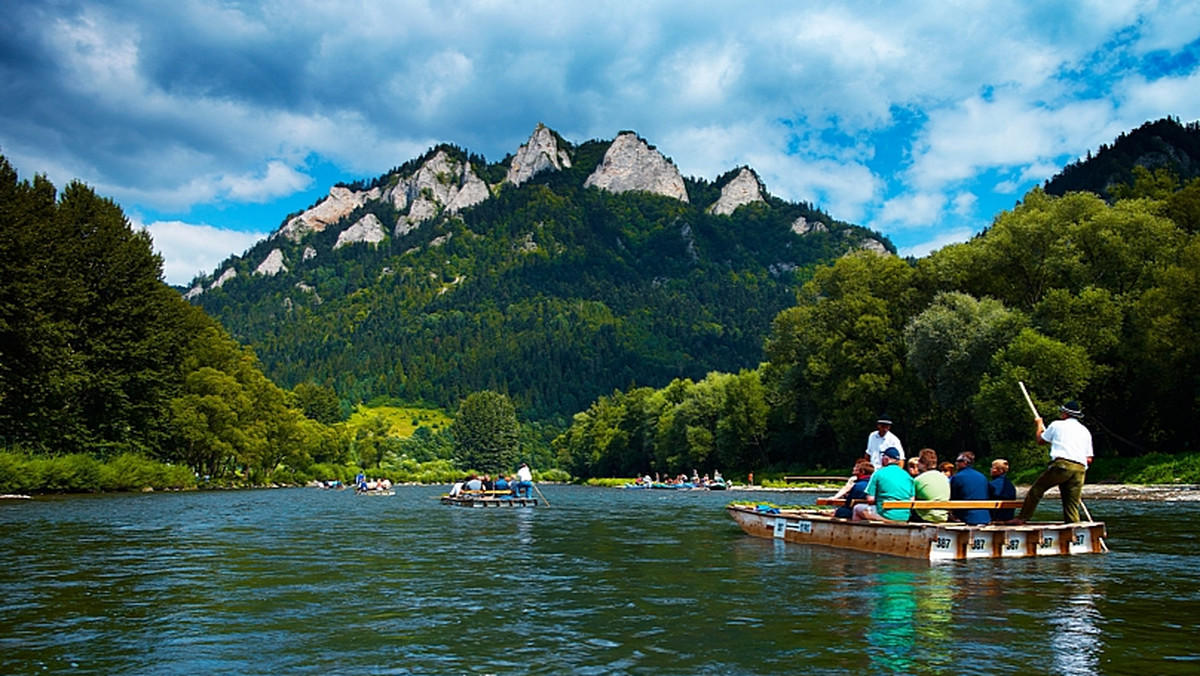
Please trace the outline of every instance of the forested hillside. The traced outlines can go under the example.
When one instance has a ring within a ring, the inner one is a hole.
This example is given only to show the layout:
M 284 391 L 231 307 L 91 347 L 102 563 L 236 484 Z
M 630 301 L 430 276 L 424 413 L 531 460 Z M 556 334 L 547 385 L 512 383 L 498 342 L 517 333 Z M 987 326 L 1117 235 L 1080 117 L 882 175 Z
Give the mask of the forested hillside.
M 1067 166 L 1044 186 L 1045 193 L 1059 196 L 1076 191 L 1089 191 L 1106 198 L 1116 197 L 1111 189 L 1115 186 L 1126 186 L 1133 183 L 1135 167 L 1153 171 L 1164 169 L 1179 179 L 1186 181 L 1200 176 L 1200 122 L 1182 124 L 1177 118 L 1166 118 L 1148 122 L 1129 132 L 1121 134 L 1113 143 L 1101 145 L 1097 152 Z
M 864 252 L 818 269 L 794 306 L 777 315 L 768 341 L 766 363 L 759 369 L 618 392 L 594 402 L 554 444 L 564 465 L 581 476 L 718 468 L 823 467 L 846 471 L 863 450 L 874 419 L 885 410 L 896 422 L 894 429 L 909 450 L 931 447 L 944 457 L 969 449 L 984 457 L 1006 456 L 1026 478 L 1045 464 L 1045 449 L 1033 443 L 1033 424 L 1017 382 L 1027 383 L 1044 418 L 1055 420 L 1060 402 L 1080 400 L 1096 443 L 1098 479 L 1109 462 L 1123 466 L 1129 480 L 1159 482 L 1194 476 L 1200 409 L 1200 203 L 1200 178 L 1183 183 L 1164 170 L 1154 174 L 1138 168 L 1135 182 L 1118 191 L 1125 196 L 1111 204 L 1085 191 L 1057 197 L 1035 189 L 1013 210 L 999 214 L 989 229 L 969 242 L 949 246 L 915 262 Z M 1160 470 L 1135 475 L 1130 459 L 1155 457 Z M 1185 468 L 1169 458 L 1190 453 L 1193 464 Z
M 515 177 L 528 149 L 493 165 L 456 147 L 441 146 L 379 178 L 346 187 L 303 214 L 289 216 L 277 235 L 225 263 L 212 277 L 196 280 L 191 297 L 238 338 L 254 348 L 269 376 L 287 387 L 309 379 L 333 387 L 343 399 L 359 402 L 382 396 L 452 407 L 472 392 L 488 389 L 509 394 L 524 416 L 536 419 L 570 416 L 600 395 L 633 385 L 661 386 L 677 378 L 758 366 L 764 339 L 776 314 L 791 305 L 813 266 L 866 246 L 882 251 L 889 245 L 869 230 L 839 222 L 810 205 L 789 203 L 769 195 L 750 170 L 734 170 L 712 182 L 700 179 L 669 180 L 674 167 L 629 133 L 619 137 L 639 158 L 606 179 L 613 183 L 646 174 L 648 188 L 602 188 L 604 166 L 622 161 L 611 152 L 615 142 L 592 141 L 575 147 L 540 127 L 534 138 L 554 146 L 539 157 L 543 168 Z M 338 200 L 355 205 L 334 218 L 326 215 Z M 749 196 L 717 210 L 735 188 Z M 685 199 L 667 194 L 672 186 L 686 188 Z M 319 231 L 310 228 L 319 217 L 329 220 Z

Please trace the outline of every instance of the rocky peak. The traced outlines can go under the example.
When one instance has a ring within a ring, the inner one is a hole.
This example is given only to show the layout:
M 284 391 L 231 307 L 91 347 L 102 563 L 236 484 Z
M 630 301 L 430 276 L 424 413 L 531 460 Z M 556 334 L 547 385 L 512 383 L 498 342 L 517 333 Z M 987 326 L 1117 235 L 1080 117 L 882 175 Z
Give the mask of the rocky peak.
M 411 176 L 401 179 L 381 196 L 390 201 L 397 210 L 409 212 L 399 218 L 396 224 L 396 235 L 402 235 L 441 212 L 455 213 L 488 199 L 490 194 L 487 184 L 475 174 L 469 163 L 452 157 L 443 150 L 439 150 Z
M 527 181 L 537 174 L 547 170 L 558 170 L 571 167 L 571 161 L 566 151 L 558 148 L 557 139 L 553 132 L 540 122 L 527 143 L 521 146 L 511 161 L 505 181 L 516 187 Z
M 284 261 L 283 252 L 278 248 L 274 248 L 255 270 L 256 275 L 274 276 L 281 272 L 287 272 L 288 269 Z
M 584 187 L 596 187 L 610 192 L 619 193 L 631 191 L 643 191 L 674 198 L 684 202 L 689 201 L 681 174 L 672 162 L 633 133 L 627 132 L 617 136 L 607 151 L 600 165 L 586 180 Z
M 378 243 L 386 237 L 386 232 L 382 223 L 374 214 L 367 214 L 350 227 L 340 233 L 334 246 L 335 250 L 344 246 L 355 243 Z
M 730 215 L 738 208 L 747 204 L 765 201 L 762 195 L 761 185 L 756 173 L 747 167 L 743 167 L 735 177 L 722 188 L 721 195 L 717 202 L 708 207 L 707 212 L 719 215 Z
M 315 206 L 290 220 L 271 237 L 283 236 L 297 243 L 309 232 L 320 232 L 330 225 L 337 222 L 370 200 L 375 200 L 381 196 L 378 187 L 367 191 L 354 191 L 342 186 L 335 186 L 330 189 L 329 195 Z

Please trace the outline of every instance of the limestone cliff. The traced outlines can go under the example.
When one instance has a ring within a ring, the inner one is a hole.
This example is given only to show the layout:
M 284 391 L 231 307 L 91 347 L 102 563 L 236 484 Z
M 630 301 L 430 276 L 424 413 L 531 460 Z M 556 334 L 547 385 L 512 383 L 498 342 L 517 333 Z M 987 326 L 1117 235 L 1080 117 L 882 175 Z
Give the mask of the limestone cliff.
M 257 275 L 273 276 L 281 272 L 287 272 L 288 268 L 285 264 L 282 250 L 276 247 L 268 254 L 267 258 L 262 261 L 255 271 Z
M 720 198 L 706 210 L 717 215 L 730 215 L 739 207 L 756 202 L 764 202 L 760 181 L 755 173 L 747 167 L 743 167 L 735 177 L 723 187 Z
M 440 149 L 411 176 L 403 178 L 383 193 L 382 199 L 390 201 L 398 211 L 407 211 L 406 215 L 400 217 L 395 225 L 395 235 L 400 236 L 409 232 L 421 223 L 443 212 L 453 214 L 488 199 L 491 193 L 486 183 L 475 174 L 469 163 L 453 158 L 444 151 Z
M 570 157 L 565 150 L 559 149 L 556 136 L 550 129 L 539 123 L 528 142 L 520 147 L 511 161 L 505 180 L 515 187 L 520 185 L 539 173 L 549 170 L 558 170 L 571 167 Z
M 386 231 L 381 221 L 373 214 L 368 214 L 340 233 L 334 246 L 335 250 L 347 245 L 357 243 L 378 243 L 386 237 Z
M 342 186 L 334 186 L 327 197 L 319 203 L 298 216 L 291 219 L 271 237 L 283 236 L 297 243 L 309 232 L 320 232 L 330 225 L 337 222 L 370 200 L 378 199 L 381 195 L 378 188 L 365 191 L 354 191 Z
M 584 187 L 596 187 L 610 192 L 619 193 L 634 191 L 642 191 L 667 196 L 685 202 L 689 201 L 681 174 L 673 163 L 635 134 L 627 132 L 617 136 L 607 151 L 600 165 L 585 181 Z

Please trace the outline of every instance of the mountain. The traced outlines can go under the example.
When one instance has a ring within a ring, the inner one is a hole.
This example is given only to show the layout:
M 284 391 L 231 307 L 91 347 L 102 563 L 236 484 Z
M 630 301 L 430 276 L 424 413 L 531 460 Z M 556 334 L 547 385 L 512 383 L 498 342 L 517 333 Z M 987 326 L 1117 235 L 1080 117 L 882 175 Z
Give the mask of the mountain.
M 1135 166 L 1151 170 L 1168 169 L 1184 182 L 1200 176 L 1200 122 L 1191 122 L 1185 125 L 1175 118 L 1168 117 L 1155 121 L 1150 121 L 1127 133 L 1122 133 L 1111 145 L 1103 144 L 1094 156 L 1090 151 L 1086 157 L 1065 167 L 1060 173 L 1045 183 L 1044 190 L 1049 194 L 1060 196 L 1072 191 L 1088 191 L 1110 200 L 1112 185 L 1133 184 Z
M 633 385 L 664 386 L 673 379 L 756 367 L 763 358 L 762 343 L 776 314 L 792 304 L 811 267 L 861 248 L 892 255 L 894 247 L 878 233 L 836 220 L 813 206 L 772 197 L 751 167 L 738 167 L 712 181 L 683 177 L 672 162 L 634 132 L 621 132 L 612 140 L 571 144 L 546 126 L 539 124 L 525 144 L 496 164 L 451 145 L 440 145 L 373 180 L 334 186 L 323 199 L 302 212 L 289 215 L 272 235 L 192 283 L 186 297 L 220 320 L 235 337 L 254 347 L 267 373 L 285 387 L 309 380 L 333 386 L 344 400 L 386 397 L 451 406 L 474 390 L 491 389 L 508 393 L 528 417 L 541 418 L 574 414 L 599 396 Z

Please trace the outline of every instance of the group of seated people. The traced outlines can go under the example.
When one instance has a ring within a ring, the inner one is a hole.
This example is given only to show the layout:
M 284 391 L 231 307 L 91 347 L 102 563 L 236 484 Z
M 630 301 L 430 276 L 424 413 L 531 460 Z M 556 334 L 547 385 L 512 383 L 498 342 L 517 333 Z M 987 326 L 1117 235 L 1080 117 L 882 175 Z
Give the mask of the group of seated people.
M 903 521 L 939 523 L 954 522 L 977 525 L 1006 521 L 1013 518 L 1013 509 L 886 509 L 881 505 L 886 501 L 924 500 L 929 501 L 978 500 L 989 501 L 1012 500 L 1016 499 L 1016 489 L 1007 476 L 1009 466 L 1006 460 L 998 459 L 991 462 L 991 481 L 972 466 L 976 458 L 970 451 L 960 453 L 953 464 L 946 462 L 939 465 L 936 451 L 926 448 L 906 464 L 897 449 L 889 448 L 883 452 L 881 466 L 878 471 L 866 457 L 856 462 L 852 477 L 832 498 L 846 501 L 834 511 L 834 517 L 855 520 Z
M 392 488 L 392 483 L 389 479 L 383 478 L 375 478 L 369 479 L 360 473 L 356 478 L 356 490 L 360 492 L 377 491 L 385 491 Z
M 680 486 L 707 487 L 724 483 L 724 479 L 718 470 L 714 470 L 713 479 L 706 473 L 702 476 L 694 469 L 690 479 L 685 473 L 681 473 L 675 477 L 662 477 L 658 472 L 653 479 L 649 474 L 636 479 L 634 483 L 640 486 Z
M 449 493 L 449 497 L 458 497 L 473 493 L 478 497 L 503 499 L 517 497 L 531 497 L 531 483 L 519 481 L 517 477 L 507 477 L 499 474 L 494 480 L 488 475 L 483 475 L 473 475 L 466 480 L 455 482 L 452 486 Z

